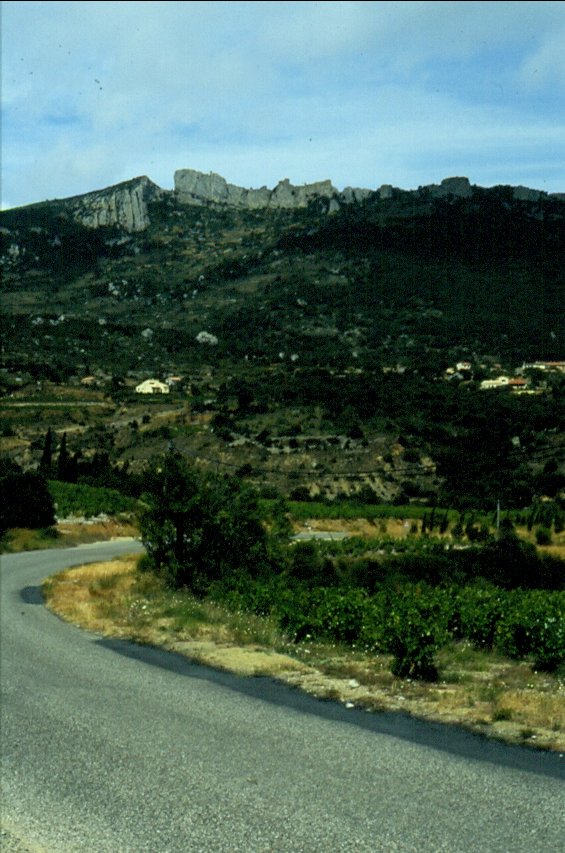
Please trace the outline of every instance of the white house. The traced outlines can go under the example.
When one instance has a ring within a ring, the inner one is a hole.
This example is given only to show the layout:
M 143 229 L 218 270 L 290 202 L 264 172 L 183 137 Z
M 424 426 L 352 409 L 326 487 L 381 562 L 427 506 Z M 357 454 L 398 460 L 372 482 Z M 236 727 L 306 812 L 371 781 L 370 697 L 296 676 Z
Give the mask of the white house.
M 480 386 L 479 386 L 481 390 L 492 389 L 509 386 L 510 382 L 509 377 L 505 376 L 500 376 L 494 379 L 486 380 L 481 381 Z
M 137 385 L 135 389 L 136 393 L 143 394 L 151 394 L 158 393 L 167 394 L 171 391 L 168 385 L 156 379 L 148 379 Z
M 548 371 L 552 372 L 557 371 L 565 373 L 565 361 L 538 361 L 530 363 L 524 363 L 522 366 L 522 370 L 529 369 Z

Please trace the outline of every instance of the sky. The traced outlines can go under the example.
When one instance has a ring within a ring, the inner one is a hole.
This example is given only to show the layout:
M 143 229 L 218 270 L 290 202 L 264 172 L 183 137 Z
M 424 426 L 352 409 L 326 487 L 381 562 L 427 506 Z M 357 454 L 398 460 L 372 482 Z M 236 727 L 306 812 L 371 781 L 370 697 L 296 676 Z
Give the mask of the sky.
M 384 183 L 408 189 L 463 175 L 479 186 L 522 185 L 551 192 L 565 192 L 565 2 L 155 2 L 7 2 L 1 5 L 2 71 L 1 195 L 4 208 L 89 192 L 145 174 L 164 189 L 172 189 L 174 170 L 188 168 L 221 174 L 228 182 L 246 187 L 274 186 L 283 178 L 299 185 L 329 178 L 339 190 L 349 186 L 375 189 Z

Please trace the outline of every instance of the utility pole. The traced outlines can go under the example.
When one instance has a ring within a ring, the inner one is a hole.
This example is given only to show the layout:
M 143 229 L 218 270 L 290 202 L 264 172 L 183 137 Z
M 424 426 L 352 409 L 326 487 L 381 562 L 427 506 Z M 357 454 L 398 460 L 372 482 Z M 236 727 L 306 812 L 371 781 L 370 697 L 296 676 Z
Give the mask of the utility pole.
M 497 503 L 496 522 L 496 526 L 497 534 L 498 534 L 500 527 L 500 499 L 497 499 Z

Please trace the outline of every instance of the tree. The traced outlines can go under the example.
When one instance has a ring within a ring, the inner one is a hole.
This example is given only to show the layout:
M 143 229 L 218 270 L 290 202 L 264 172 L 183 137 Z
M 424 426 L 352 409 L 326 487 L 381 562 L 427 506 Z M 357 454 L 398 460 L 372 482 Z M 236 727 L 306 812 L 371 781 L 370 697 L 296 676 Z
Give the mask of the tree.
M 13 463 L 3 461 L 0 465 L 0 494 L 3 498 L 0 502 L 0 532 L 14 527 L 41 528 L 51 526 L 55 521 L 55 512 L 53 499 L 48 489 L 46 480 L 41 474 L 34 472 L 23 472 L 21 468 Z
M 147 508 L 141 519 L 142 540 L 147 551 L 150 567 L 173 588 L 186 587 L 198 594 L 204 594 L 213 582 L 239 579 L 243 576 L 256 577 L 266 571 L 269 564 L 268 536 L 261 522 L 256 492 L 235 478 L 201 473 L 189 466 L 179 454 L 170 451 L 151 472 L 144 497 Z
M 272 512 L 272 522 L 271 533 L 273 538 L 279 543 L 286 544 L 292 534 L 293 530 L 289 515 L 289 511 L 287 503 L 283 496 L 279 496 L 275 502 Z
M 57 478 L 61 481 L 68 481 L 70 462 L 69 454 L 67 448 L 67 444 L 66 433 L 63 433 L 59 451 L 57 467 Z
M 53 434 L 51 428 L 49 427 L 45 436 L 43 452 L 39 465 L 39 473 L 48 478 L 51 474 L 52 468 L 53 442 Z

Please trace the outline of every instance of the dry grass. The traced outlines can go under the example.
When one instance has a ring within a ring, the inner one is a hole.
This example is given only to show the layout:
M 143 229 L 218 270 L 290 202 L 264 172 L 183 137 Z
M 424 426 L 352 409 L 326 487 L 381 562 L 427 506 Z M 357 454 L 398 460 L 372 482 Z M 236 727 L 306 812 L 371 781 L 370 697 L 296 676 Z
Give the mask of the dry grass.
M 364 518 L 352 519 L 324 519 L 313 518 L 293 523 L 294 533 L 315 532 L 344 532 L 351 536 L 369 537 L 384 536 L 397 539 L 411 536 L 411 527 L 414 520 L 410 519 L 384 518 L 369 520 Z
M 105 520 L 91 523 L 71 522 L 58 524 L 57 528 L 63 538 L 61 543 L 63 546 L 103 541 L 119 538 L 127 538 L 140 536 L 138 528 L 130 522 L 110 517 Z
M 120 627 L 120 615 L 121 605 L 129 596 L 135 577 L 134 572 L 136 564 L 136 557 L 126 557 L 121 559 L 102 563 L 90 564 L 59 573 L 46 581 L 42 587 L 49 607 L 67 621 L 91 631 L 112 636 L 128 636 L 128 632 Z
M 94 632 L 150 644 L 178 652 L 198 662 L 246 676 L 267 675 L 297 687 L 313 695 L 373 710 L 396 710 L 431 720 L 460 725 L 509 742 L 525 743 L 565 752 L 565 683 L 556 676 L 534 672 L 531 666 L 474 650 L 468 643 L 454 644 L 442 652 L 439 662 L 443 680 L 433 684 L 397 679 L 389 672 L 390 657 L 316 643 L 296 645 L 287 642 L 271 620 L 239 613 L 231 613 L 215 603 L 198 601 L 190 596 L 168 591 L 149 574 L 137 574 L 138 557 L 132 556 L 72 569 L 50 578 L 43 587 L 49 607 L 65 619 Z
M 139 534 L 138 529 L 131 523 L 112 518 L 92 523 L 64 523 L 42 530 L 23 528 L 13 528 L 9 530 L 2 544 L 4 551 L 12 553 L 24 551 L 66 547 L 121 538 L 136 538 Z

